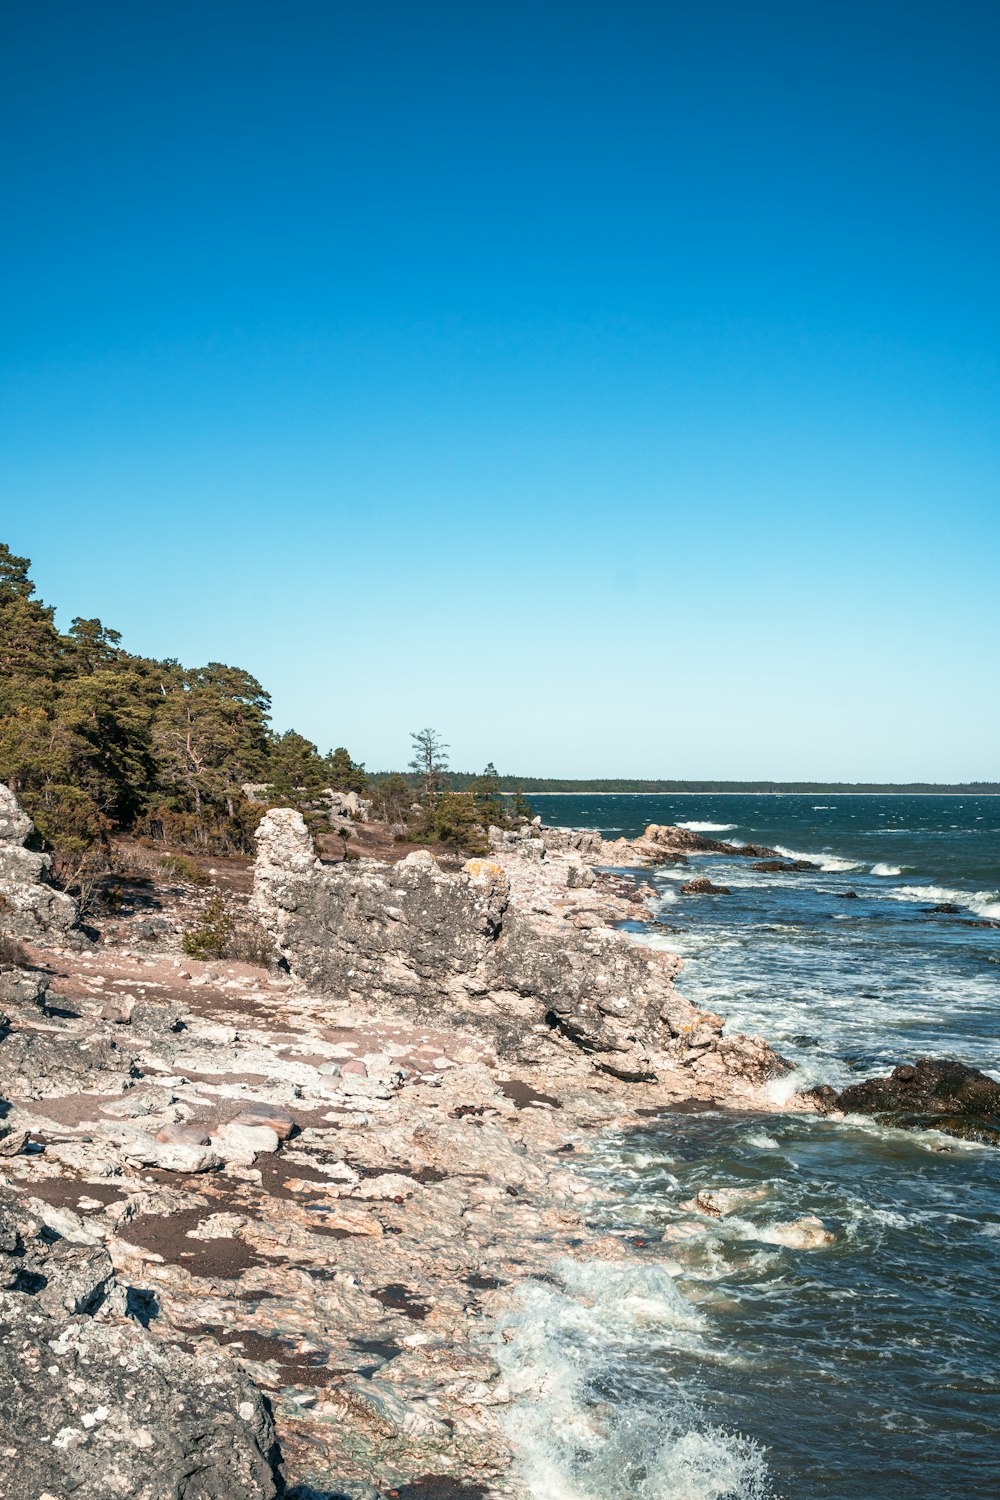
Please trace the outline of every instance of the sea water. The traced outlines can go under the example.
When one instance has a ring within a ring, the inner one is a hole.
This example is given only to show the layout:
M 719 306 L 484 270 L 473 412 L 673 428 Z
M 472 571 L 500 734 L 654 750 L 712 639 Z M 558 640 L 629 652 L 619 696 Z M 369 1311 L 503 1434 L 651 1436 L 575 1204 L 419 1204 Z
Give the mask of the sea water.
M 521 1294 L 500 1355 L 516 1398 L 511 1430 L 524 1474 L 537 1500 L 956 1500 L 1000 1494 L 1000 1152 L 927 1131 L 905 1133 L 858 1117 L 841 1122 L 796 1114 L 752 1115 L 694 1106 L 654 1118 L 640 1131 L 603 1138 L 586 1168 L 604 1192 L 598 1222 L 632 1242 L 625 1266 L 563 1264 Z M 679 989 L 696 1004 L 728 1016 L 728 1028 L 761 1034 L 795 1064 L 794 1087 L 825 1081 L 839 1087 L 923 1055 L 956 1058 L 1000 1077 L 1000 926 L 1000 829 L 1000 799 L 984 797 L 812 796 L 551 796 L 535 803 L 545 821 L 633 836 L 651 822 L 681 824 L 721 839 L 765 844 L 820 864 L 816 871 L 766 874 L 744 859 L 711 855 L 651 872 L 658 922 L 635 936 L 684 956 Z M 814 1215 L 834 1237 L 826 1249 L 792 1249 L 781 1243 L 783 1224 Z M 735 1188 L 746 1194 L 732 1214 L 712 1220 L 689 1206 L 702 1188 Z M 729 897 L 680 897 L 679 886 L 696 872 L 730 888 Z

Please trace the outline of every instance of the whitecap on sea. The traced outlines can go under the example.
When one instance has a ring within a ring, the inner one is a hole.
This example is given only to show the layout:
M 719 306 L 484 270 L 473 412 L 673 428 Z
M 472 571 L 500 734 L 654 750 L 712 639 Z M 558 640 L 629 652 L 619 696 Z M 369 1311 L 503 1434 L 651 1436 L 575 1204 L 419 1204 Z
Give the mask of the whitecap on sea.
M 694 832 L 724 832 L 733 830 L 737 825 L 729 823 L 724 824 L 700 821 L 681 821 L 675 826 Z
M 817 865 L 820 870 L 827 873 L 842 872 L 858 869 L 861 861 L 847 859 L 824 852 L 819 853 L 798 851 L 779 845 L 775 845 L 776 852 L 785 859 L 809 861 Z
M 892 899 L 917 903 L 930 903 L 936 905 L 954 904 L 962 906 L 989 920 L 1000 920 L 1000 892 L 992 891 L 973 892 L 963 891 L 932 885 L 903 885 L 884 893 Z

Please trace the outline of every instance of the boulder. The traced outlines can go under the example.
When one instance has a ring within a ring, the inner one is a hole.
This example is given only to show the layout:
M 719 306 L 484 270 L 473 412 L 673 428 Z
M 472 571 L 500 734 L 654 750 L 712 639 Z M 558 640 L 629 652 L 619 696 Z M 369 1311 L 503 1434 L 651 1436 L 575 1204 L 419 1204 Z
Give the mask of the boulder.
M 121 1312 L 128 1305 L 129 1289 L 117 1285 L 109 1256 L 101 1246 L 75 1244 L 50 1229 L 11 1192 L 0 1193 L 0 1492 L 8 1500 L 71 1496 L 76 1500 L 271 1500 L 281 1491 L 271 1410 L 257 1388 L 221 1350 L 201 1348 L 196 1356 L 158 1337 Z
M 280 1140 L 287 1140 L 295 1131 L 298 1126 L 293 1115 L 282 1107 L 265 1103 L 251 1103 L 244 1106 L 239 1115 L 229 1122 L 233 1125 L 256 1127 L 266 1127 L 272 1130 Z
M 277 1133 L 264 1124 L 246 1125 L 233 1122 L 212 1135 L 212 1148 L 228 1165 L 251 1166 L 259 1154 L 269 1154 L 278 1150 L 280 1142 Z
M 846 1112 L 870 1114 L 891 1124 L 908 1128 L 935 1128 L 964 1139 L 1000 1147 L 1000 1084 L 988 1075 L 954 1060 L 922 1058 L 913 1065 L 898 1065 L 888 1077 L 869 1079 L 844 1089 L 836 1097 L 837 1107 Z
M 724 886 L 715 885 L 708 877 L 698 877 L 681 885 L 679 889 L 681 895 L 699 895 L 703 894 L 720 895 L 731 895 L 730 889 Z
M 641 855 L 656 862 L 685 863 L 690 853 L 717 853 L 735 857 L 765 860 L 777 858 L 777 851 L 771 847 L 752 844 L 737 844 L 711 839 L 693 830 L 673 825 L 650 824 L 634 845 Z
M 12 1097 L 37 1098 L 57 1096 L 68 1092 L 121 1093 L 137 1074 L 135 1057 L 102 1032 L 36 1031 L 25 1029 L 10 1032 L 0 1040 L 0 1084 Z

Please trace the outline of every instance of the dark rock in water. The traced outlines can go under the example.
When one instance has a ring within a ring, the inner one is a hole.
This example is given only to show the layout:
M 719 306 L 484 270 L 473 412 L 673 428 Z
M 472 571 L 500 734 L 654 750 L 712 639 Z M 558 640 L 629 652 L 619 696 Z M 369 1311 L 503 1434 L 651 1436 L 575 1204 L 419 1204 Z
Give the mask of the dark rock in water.
M 870 1114 L 905 1128 L 935 1128 L 964 1139 L 1000 1147 L 1000 1084 L 985 1074 L 956 1061 L 922 1058 L 914 1064 L 898 1066 L 889 1077 L 869 1079 L 846 1088 L 836 1097 L 836 1107 L 845 1111 Z
M 814 872 L 820 867 L 809 860 L 764 860 L 753 863 L 753 870 L 769 873 L 810 871 Z
M 200 1351 L 197 1357 L 160 1339 L 115 1308 L 127 1304 L 126 1289 L 116 1285 L 109 1255 L 102 1247 L 74 1244 L 51 1234 L 9 1192 L 0 1194 L 0 1361 L 0 1493 L 8 1500 L 74 1495 L 75 1500 L 272 1500 L 280 1491 L 273 1424 L 267 1402 L 238 1366 L 219 1351 Z
M 961 911 L 961 907 L 955 903 L 945 902 L 936 905 L 929 908 L 929 914 L 958 915 Z
M 857 892 L 850 890 L 848 891 L 835 893 L 839 899 L 852 900 L 860 899 Z
M 716 885 L 706 877 L 698 877 L 680 886 L 680 894 L 688 895 L 709 894 L 730 895 L 730 888 Z

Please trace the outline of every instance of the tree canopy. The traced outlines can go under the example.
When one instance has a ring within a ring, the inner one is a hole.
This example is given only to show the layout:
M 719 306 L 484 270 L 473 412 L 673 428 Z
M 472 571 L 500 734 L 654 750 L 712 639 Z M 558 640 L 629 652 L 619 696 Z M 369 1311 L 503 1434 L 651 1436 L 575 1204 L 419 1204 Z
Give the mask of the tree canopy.
M 0 543 L 0 778 L 16 792 L 45 841 L 64 862 L 97 856 L 112 832 L 135 830 L 205 850 L 248 852 L 261 801 L 307 802 L 323 789 L 366 791 L 365 771 L 342 746 L 326 754 L 294 730 L 278 735 L 270 727 L 270 696 L 246 669 L 217 662 L 190 668 L 173 659 L 158 661 L 131 654 L 123 647 L 121 634 L 98 619 L 74 618 L 66 635 L 56 628 L 53 609 L 36 598 L 28 561 Z M 247 788 L 264 790 L 252 803 Z

